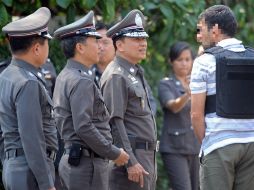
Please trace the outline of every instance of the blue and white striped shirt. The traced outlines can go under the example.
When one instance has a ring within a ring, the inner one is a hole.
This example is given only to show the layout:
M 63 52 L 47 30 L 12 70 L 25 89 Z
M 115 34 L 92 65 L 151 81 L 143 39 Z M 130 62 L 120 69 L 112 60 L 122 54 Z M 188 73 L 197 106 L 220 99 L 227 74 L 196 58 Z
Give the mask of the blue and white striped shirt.
M 239 143 L 245 143 L 254 142 L 254 119 L 231 119 L 219 117 L 216 113 L 205 114 L 205 122 L 206 128 L 205 133 L 205 137 L 202 142 L 201 151 L 206 155 L 215 150 L 222 147 L 226 146 L 230 144 Z M 216 94 L 216 64 L 215 57 L 210 54 L 204 54 L 199 57 L 195 59 L 192 70 L 191 77 L 190 89 L 192 94 L 197 94 L 206 92 L 207 95 L 212 95 Z M 241 41 L 234 38 L 231 38 L 220 41 L 217 45 L 229 50 L 237 52 L 244 51 L 245 49 Z

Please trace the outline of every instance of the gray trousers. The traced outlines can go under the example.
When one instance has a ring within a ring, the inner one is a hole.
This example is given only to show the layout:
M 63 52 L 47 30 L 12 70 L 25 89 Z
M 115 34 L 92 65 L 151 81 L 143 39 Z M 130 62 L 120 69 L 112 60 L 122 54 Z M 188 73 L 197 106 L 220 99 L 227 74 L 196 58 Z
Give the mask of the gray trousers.
M 173 190 L 198 190 L 199 188 L 199 159 L 197 154 L 192 155 L 174 154 L 166 153 L 162 153 L 162 159 L 168 175 L 169 179 L 171 185 Z
M 2 175 L 4 187 L 5 187 L 5 190 L 39 190 L 38 184 L 35 177 L 32 172 L 28 166 L 25 156 L 17 156 L 19 157 L 14 157 L 7 159 L 4 160 L 3 169 L 3 175 Z M 53 177 L 55 177 L 55 170 L 54 165 L 52 160 L 48 159 L 48 163 L 50 167 Z
M 77 166 L 71 166 L 68 162 L 68 158 L 69 156 L 70 155 L 66 154 L 62 156 L 59 166 L 59 174 L 63 184 L 63 186 L 69 190 L 108 190 L 108 173 L 109 161 L 105 159 L 97 158 L 93 158 L 82 156 L 80 162 L 81 163 Z
M 144 168 L 149 174 L 148 176 L 144 176 L 144 186 L 142 189 L 139 184 L 140 183 L 131 182 L 133 181 L 128 180 L 128 174 L 126 169 L 127 168 L 123 166 L 118 168 L 115 164 L 111 169 L 110 176 L 110 190 L 155 190 L 156 188 L 157 172 L 157 168 L 155 156 L 155 152 L 153 151 L 140 150 L 136 150 L 136 157 L 138 161 Z

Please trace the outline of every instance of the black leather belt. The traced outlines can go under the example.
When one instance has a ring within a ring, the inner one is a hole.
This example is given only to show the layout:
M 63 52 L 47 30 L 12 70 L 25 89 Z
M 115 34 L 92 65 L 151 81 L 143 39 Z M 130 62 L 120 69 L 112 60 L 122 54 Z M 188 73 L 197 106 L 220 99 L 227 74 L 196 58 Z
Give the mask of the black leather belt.
M 5 153 L 7 159 L 14 157 L 23 156 L 24 154 L 24 153 L 23 149 L 13 149 L 6 151 L 6 155 Z
M 24 150 L 20 148 L 18 149 L 13 149 L 6 151 L 6 158 L 8 159 L 14 157 L 23 156 L 24 154 Z M 55 151 L 47 150 L 46 151 L 47 157 L 53 160 L 54 162 L 56 158 L 56 153 Z
M 159 145 L 159 141 L 158 141 L 154 143 L 153 143 L 146 141 L 141 142 L 141 140 L 139 143 L 139 141 L 135 143 L 135 149 L 141 149 L 145 150 L 158 151 Z
M 101 158 L 104 159 L 106 158 L 102 157 L 93 151 L 89 149 L 83 148 L 82 149 L 82 154 L 83 156 L 93 158 L 93 157 L 97 158 Z M 69 154 L 71 149 L 69 148 L 65 148 L 65 150 L 64 154 Z

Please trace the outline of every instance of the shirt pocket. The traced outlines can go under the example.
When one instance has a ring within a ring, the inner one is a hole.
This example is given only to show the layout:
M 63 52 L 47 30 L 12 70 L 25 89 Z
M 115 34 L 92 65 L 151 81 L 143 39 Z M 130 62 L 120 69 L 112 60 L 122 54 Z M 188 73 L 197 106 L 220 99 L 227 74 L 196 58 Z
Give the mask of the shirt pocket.
M 170 145 L 174 148 L 183 148 L 187 146 L 185 145 L 189 145 L 187 144 L 192 142 L 188 142 L 193 138 L 192 136 L 193 130 L 190 128 L 171 128 L 166 132 L 168 132 Z
M 146 108 L 147 105 L 146 100 L 145 91 L 144 93 L 141 89 L 135 88 L 135 91 L 134 91 L 136 98 L 135 97 L 136 101 L 135 100 L 136 107 L 136 111 L 135 111 L 138 115 L 142 115 L 146 114 L 144 112 Z

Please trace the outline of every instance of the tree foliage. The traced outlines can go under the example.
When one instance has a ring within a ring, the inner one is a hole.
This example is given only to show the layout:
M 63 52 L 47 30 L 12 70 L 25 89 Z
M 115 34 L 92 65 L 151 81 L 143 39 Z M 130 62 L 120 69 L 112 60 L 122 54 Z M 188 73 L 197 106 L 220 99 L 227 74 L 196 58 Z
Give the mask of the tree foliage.
M 238 0 L 154 0 L 0 0 L 0 26 L 1 28 L 11 20 L 11 15 L 18 16 L 23 16 L 31 13 L 41 6 L 45 6 L 51 9 L 52 17 L 66 15 L 66 23 L 74 22 L 76 16 L 82 16 L 90 10 L 94 10 L 96 15 L 100 15 L 105 23 L 115 22 L 125 15 L 131 10 L 137 8 L 141 10 L 146 17 L 146 29 L 150 36 L 148 43 L 148 57 L 142 64 L 146 71 L 146 76 L 153 90 L 156 98 L 157 96 L 157 84 L 159 80 L 168 74 L 169 69 L 167 62 L 167 53 L 170 45 L 179 40 L 189 42 L 195 51 L 197 47 L 196 38 L 196 28 L 197 16 L 207 7 L 216 4 L 225 4 L 231 7 L 235 14 L 239 23 L 239 32 L 237 37 L 242 40 L 248 45 L 254 46 L 254 24 L 252 21 L 254 14 L 253 10 L 254 8 L 253 0 L 246 0 L 244 1 Z M 50 57 L 53 61 L 58 71 L 62 70 L 65 60 L 57 41 L 52 40 L 50 44 Z M 158 185 L 157 189 L 162 190 L 168 189 L 166 174 L 163 169 L 161 160 L 158 156 Z M 4 35 L 0 32 L 0 60 L 10 56 Z M 158 108 L 157 120 L 158 134 L 160 134 L 162 119 L 162 112 Z

